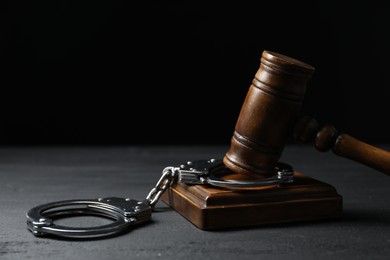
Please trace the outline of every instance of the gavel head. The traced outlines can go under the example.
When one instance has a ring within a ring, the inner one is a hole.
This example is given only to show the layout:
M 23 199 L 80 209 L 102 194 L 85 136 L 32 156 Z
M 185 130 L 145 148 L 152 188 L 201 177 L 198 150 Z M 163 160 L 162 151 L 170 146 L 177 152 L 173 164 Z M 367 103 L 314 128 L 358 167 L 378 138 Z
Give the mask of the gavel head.
M 263 50 L 260 66 L 248 91 L 239 115 L 231 141 L 230 149 L 225 155 L 223 160 L 226 166 L 237 173 L 248 175 L 252 177 L 267 176 L 272 174 L 275 166 L 279 159 L 295 121 L 299 115 L 305 92 L 307 83 L 314 71 L 314 67 L 295 59 L 273 52 Z

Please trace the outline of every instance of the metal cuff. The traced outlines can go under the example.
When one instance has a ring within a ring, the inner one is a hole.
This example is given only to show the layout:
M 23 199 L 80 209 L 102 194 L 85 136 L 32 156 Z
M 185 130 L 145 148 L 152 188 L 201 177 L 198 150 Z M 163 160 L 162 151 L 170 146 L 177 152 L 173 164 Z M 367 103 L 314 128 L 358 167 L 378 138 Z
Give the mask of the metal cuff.
M 62 237 L 77 238 L 92 238 L 113 235 L 122 232 L 131 226 L 137 224 L 150 220 L 151 216 L 151 208 L 143 202 L 130 199 L 111 197 L 111 198 L 84 200 L 69 200 L 54 202 L 34 207 L 27 212 L 27 227 L 35 236 L 50 235 L 54 235 Z M 55 218 L 70 216 L 76 216 L 79 215 L 88 215 L 106 217 L 115 221 L 109 224 L 95 227 L 69 227 L 54 224 L 52 217 Z
M 223 174 L 230 171 L 224 164 L 222 160 L 211 159 L 209 160 L 202 160 L 190 162 L 177 168 L 179 178 L 179 182 L 187 184 L 206 184 L 223 188 L 232 189 L 241 189 L 273 185 L 291 183 L 294 181 L 294 170 L 289 164 L 279 162 L 275 165 L 275 174 L 271 177 L 245 181 L 231 180 L 225 180 L 217 177 L 217 175 Z

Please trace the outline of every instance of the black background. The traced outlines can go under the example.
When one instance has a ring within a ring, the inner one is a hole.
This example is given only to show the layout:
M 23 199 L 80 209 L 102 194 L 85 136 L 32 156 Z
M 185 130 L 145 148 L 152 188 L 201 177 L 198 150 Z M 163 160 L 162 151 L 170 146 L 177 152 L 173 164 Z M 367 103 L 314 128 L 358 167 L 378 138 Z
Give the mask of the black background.
M 320 123 L 332 123 L 340 130 L 370 143 L 389 143 L 388 115 L 390 94 L 389 83 L 390 9 L 370 2 L 356 3 L 346 8 L 328 1 L 286 2 L 269 1 L 202 3 L 192 1 L 153 3 L 145 1 L 11 1 L 2 4 L 0 56 L 1 64 L 0 145 L 42 145 L 95 144 L 99 145 L 160 144 L 228 144 L 243 101 L 252 79 L 259 66 L 262 50 L 271 50 L 299 59 L 314 66 L 316 71 L 308 85 L 302 112 L 316 117 Z

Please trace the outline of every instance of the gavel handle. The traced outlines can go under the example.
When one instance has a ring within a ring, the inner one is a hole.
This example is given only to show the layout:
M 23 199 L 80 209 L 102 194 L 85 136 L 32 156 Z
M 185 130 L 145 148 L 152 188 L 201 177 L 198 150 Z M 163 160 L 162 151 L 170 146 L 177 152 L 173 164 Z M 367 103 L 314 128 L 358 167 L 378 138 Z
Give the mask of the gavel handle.
M 333 152 L 338 155 L 358 162 L 364 164 L 381 172 L 385 174 L 390 176 L 390 152 L 383 150 L 363 142 L 350 136 L 346 134 L 340 134 L 336 140 L 334 145 L 332 148 Z
M 314 119 L 307 117 L 303 117 L 297 122 L 294 132 L 294 140 L 301 143 L 306 143 L 312 140 L 317 150 L 324 152 L 331 149 L 335 154 L 358 162 L 370 167 L 390 176 L 390 152 L 380 149 L 357 139 L 346 134 L 340 133 L 331 125 L 326 125 L 317 132 L 318 128 L 318 124 Z

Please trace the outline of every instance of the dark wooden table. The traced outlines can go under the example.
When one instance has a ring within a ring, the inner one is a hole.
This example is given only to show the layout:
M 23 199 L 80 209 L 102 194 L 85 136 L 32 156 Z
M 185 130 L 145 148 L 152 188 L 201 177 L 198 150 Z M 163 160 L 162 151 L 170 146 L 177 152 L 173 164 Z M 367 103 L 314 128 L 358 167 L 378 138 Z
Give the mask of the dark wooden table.
M 120 236 L 100 240 L 78 241 L 41 238 L 34 237 L 26 228 L 26 212 L 33 206 L 53 201 L 82 198 L 94 198 L 115 196 L 122 197 L 130 197 L 142 200 L 155 184 L 165 166 L 178 165 L 185 161 L 212 158 L 222 158 L 228 147 L 222 146 L 140 146 L 136 147 L 0 147 L 0 259 L 155 259 L 261 259 L 312 259 L 316 258 L 337 259 L 388 259 L 390 252 L 390 177 L 364 166 L 330 153 L 320 153 L 307 146 L 287 146 L 281 160 L 290 164 L 299 172 L 333 185 L 343 197 L 344 213 L 340 219 L 311 222 L 272 225 L 263 227 L 218 231 L 204 231 L 200 230 L 162 202 L 157 203 L 157 212 L 153 213 L 151 222 Z M 103 224 L 109 220 L 89 217 L 78 217 L 71 219 L 64 219 L 61 223 L 70 225 Z M 375 145 L 389 151 L 390 145 Z

